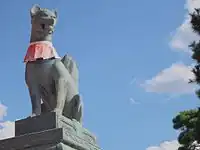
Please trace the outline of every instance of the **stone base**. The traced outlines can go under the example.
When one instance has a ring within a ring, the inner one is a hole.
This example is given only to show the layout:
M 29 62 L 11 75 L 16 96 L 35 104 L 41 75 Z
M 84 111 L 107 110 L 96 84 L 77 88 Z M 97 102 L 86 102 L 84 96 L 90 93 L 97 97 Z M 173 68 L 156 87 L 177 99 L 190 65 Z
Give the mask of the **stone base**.
M 53 112 L 42 115 L 21 120 L 15 122 L 15 137 L 13 138 L 2 140 L 0 142 L 0 150 L 99 150 L 101 149 L 97 146 L 96 139 L 89 131 L 82 127 L 79 123 L 74 120 L 73 121 L 63 116 L 60 116 Z

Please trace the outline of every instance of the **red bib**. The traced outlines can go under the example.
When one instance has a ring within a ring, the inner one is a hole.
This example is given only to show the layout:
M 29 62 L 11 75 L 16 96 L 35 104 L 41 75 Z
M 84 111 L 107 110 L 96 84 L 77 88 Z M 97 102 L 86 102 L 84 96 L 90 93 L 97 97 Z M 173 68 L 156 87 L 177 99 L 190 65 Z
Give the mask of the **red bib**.
M 35 61 L 37 60 L 35 59 L 41 58 L 45 59 L 52 58 L 52 57 L 59 58 L 57 53 L 51 42 L 45 41 L 41 41 L 37 42 L 31 43 L 30 44 L 27 51 L 26 55 L 24 59 L 24 62 Z

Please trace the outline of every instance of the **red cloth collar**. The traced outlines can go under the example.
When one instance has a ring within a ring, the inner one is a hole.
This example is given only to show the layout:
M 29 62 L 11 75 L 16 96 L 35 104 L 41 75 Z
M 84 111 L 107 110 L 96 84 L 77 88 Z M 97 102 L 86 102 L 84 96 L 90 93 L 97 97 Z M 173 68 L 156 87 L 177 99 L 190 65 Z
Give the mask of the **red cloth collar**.
M 27 52 L 24 58 L 24 62 L 35 61 L 39 58 L 46 59 L 53 58 L 51 57 L 59 58 L 59 57 L 56 51 L 51 42 L 45 41 L 42 41 L 38 42 L 30 43 L 29 48 L 28 46 Z

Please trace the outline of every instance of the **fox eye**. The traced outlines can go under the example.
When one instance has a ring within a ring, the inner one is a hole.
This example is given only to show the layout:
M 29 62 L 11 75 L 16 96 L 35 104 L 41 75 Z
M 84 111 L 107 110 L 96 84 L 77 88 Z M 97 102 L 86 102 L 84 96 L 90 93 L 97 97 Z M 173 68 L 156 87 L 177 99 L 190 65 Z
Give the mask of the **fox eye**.
M 45 24 L 41 24 L 42 29 L 45 29 Z

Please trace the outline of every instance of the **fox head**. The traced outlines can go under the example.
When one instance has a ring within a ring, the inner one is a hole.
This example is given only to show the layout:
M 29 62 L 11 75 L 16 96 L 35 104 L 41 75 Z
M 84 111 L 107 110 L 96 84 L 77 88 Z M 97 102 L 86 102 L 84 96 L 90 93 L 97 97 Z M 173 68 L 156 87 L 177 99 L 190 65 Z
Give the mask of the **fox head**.
M 33 6 L 30 11 L 31 21 L 32 28 L 31 31 L 31 37 L 30 42 L 43 41 L 50 41 L 51 43 L 53 33 L 54 31 L 57 19 L 57 12 L 55 10 L 51 10 L 44 8 L 40 8 L 40 6 L 38 5 L 33 5 Z

